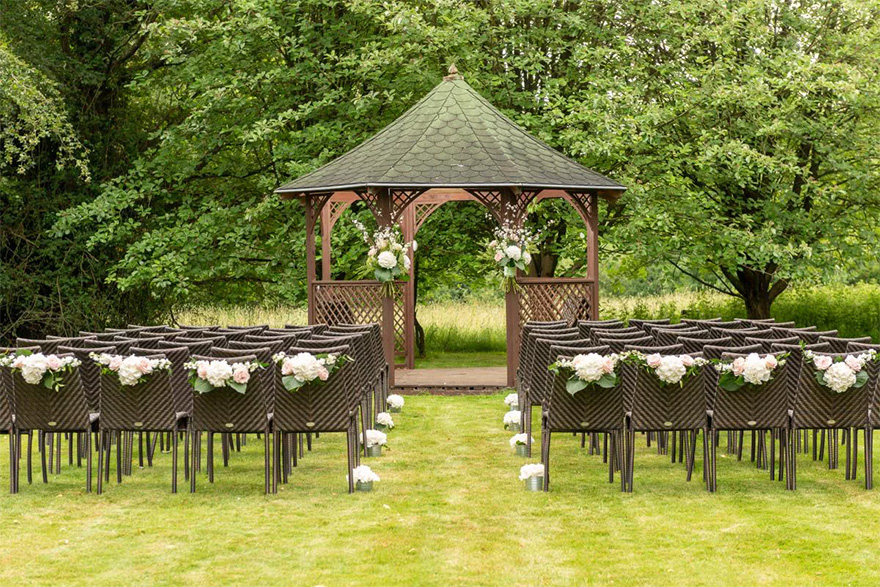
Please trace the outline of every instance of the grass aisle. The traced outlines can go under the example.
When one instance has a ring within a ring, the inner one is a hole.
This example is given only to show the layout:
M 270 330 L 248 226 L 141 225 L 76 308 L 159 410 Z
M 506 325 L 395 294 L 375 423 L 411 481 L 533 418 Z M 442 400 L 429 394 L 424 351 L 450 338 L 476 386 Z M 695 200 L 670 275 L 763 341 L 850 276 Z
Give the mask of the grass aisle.
M 234 456 L 229 470 L 219 467 L 213 487 L 200 475 L 197 495 L 169 494 L 169 455 L 162 455 L 153 469 L 138 470 L 119 487 L 113 479 L 103 497 L 83 493 L 84 472 L 67 466 L 47 485 L 23 486 L 19 496 L 0 495 L 0 583 L 19 585 L 326 585 L 440 586 L 461 585 L 880 585 L 876 554 L 880 548 L 880 493 L 863 491 L 861 482 L 844 482 L 843 473 L 801 457 L 798 492 L 791 494 L 749 465 L 719 455 L 719 495 L 707 496 L 698 478 L 686 484 L 683 467 L 645 448 L 639 438 L 633 495 L 620 495 L 618 484 L 608 485 L 601 458 L 589 457 L 570 435 L 553 436 L 553 491 L 548 494 L 525 493 L 516 473 L 525 460 L 512 455 L 502 423 L 502 395 L 483 397 L 410 397 L 389 438 L 391 449 L 380 458 L 366 460 L 383 479 L 372 494 L 346 495 L 344 445 L 340 435 L 323 435 L 277 496 L 262 496 L 262 445 L 255 442 Z M 0 459 L 0 479 L 6 483 L 6 461 Z

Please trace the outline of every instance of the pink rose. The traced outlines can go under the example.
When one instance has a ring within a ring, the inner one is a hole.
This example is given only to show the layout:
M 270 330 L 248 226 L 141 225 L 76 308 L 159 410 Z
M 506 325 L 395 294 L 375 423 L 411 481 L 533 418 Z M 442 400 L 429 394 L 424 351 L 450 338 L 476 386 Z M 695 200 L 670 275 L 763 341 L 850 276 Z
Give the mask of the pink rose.
M 144 357 L 140 357 L 135 366 L 140 373 L 145 374 L 149 373 L 151 369 L 150 360 Z
M 113 371 L 117 371 L 121 365 L 122 361 L 122 357 L 117 355 L 112 357 L 109 362 L 108 368 Z
M 862 368 L 862 364 L 860 360 L 856 357 L 849 354 L 845 359 L 845 364 L 851 369 L 855 372 L 859 372 Z
M 504 255 L 499 251 L 500 252 L 496 252 L 494 259 L 496 263 L 499 262 L 500 262 Z
M 776 358 L 772 355 L 767 355 L 765 358 L 765 364 L 766 368 L 771 370 L 774 369 L 778 366 L 778 362 Z
M 287 376 L 293 374 L 293 369 L 291 363 L 287 358 L 282 361 L 281 369 L 282 375 Z
M 656 368 L 660 366 L 661 362 L 661 356 L 655 353 L 647 356 L 646 359 L 648 366 L 652 368 Z
M 614 368 L 614 364 L 613 360 L 609 357 L 605 357 L 603 361 L 602 367 L 604 372 L 608 374 L 613 373 Z
M 24 357 L 22 356 L 18 356 L 13 362 L 11 366 L 14 368 L 19 369 L 23 368 L 24 362 Z
M 233 375 L 234 382 L 241 384 L 245 384 L 249 381 L 250 377 L 250 372 L 245 368 L 240 368 L 235 371 Z
M 739 357 L 733 361 L 732 366 L 732 370 L 735 376 L 739 376 L 744 372 L 745 364 L 745 358 Z
M 816 368 L 823 371 L 828 369 L 832 365 L 833 361 L 831 357 L 823 355 L 819 355 L 814 357 L 814 364 Z
M 685 367 L 689 367 L 694 366 L 695 362 L 694 358 L 689 355 L 681 355 L 680 358 L 682 362 L 682 363 Z
M 208 366 L 203 363 L 202 363 L 197 366 L 197 374 L 199 378 L 204 379 L 202 380 L 207 379 L 207 367 Z
M 56 371 L 61 368 L 61 361 L 58 357 L 54 355 L 50 355 L 47 359 L 47 368 L 53 371 Z
M 318 372 L 318 378 L 322 381 L 327 381 L 329 377 L 329 371 L 325 368 L 321 368 Z

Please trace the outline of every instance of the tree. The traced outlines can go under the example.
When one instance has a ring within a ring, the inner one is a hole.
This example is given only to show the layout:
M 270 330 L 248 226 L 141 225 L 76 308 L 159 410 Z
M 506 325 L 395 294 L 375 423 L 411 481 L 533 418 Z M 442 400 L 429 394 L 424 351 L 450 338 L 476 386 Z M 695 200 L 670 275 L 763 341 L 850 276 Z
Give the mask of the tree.
M 572 97 L 547 95 L 555 111 L 556 127 L 569 151 L 605 168 L 619 168 L 618 178 L 631 187 L 626 197 L 628 220 L 616 240 L 625 249 L 649 261 L 665 260 L 706 286 L 744 300 L 749 317 L 768 318 L 772 302 L 795 281 L 813 279 L 848 255 L 862 256 L 877 236 L 871 229 L 878 219 L 880 128 L 877 115 L 880 95 L 878 2 L 827 0 L 805 4 L 763 1 L 669 0 L 662 2 L 606 2 L 608 16 L 599 23 L 607 40 L 601 47 L 583 46 L 574 57 L 586 64 L 579 94 Z

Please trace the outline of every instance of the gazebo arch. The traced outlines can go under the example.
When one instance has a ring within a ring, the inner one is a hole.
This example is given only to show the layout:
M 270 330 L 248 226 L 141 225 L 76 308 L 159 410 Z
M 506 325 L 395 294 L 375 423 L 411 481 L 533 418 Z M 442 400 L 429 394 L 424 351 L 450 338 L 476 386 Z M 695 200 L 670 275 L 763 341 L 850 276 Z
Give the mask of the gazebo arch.
M 301 198 L 305 204 L 309 322 L 381 322 L 388 364 L 413 368 L 415 293 L 411 267 L 409 281 L 396 283 L 394 297 L 382 297 L 379 281 L 333 281 L 331 274 L 330 231 L 340 216 L 354 201 L 364 201 L 381 226 L 399 225 L 406 241 L 412 240 L 419 227 L 439 206 L 448 201 L 480 201 L 500 224 L 522 226 L 529 203 L 548 198 L 563 198 L 570 202 L 587 225 L 587 278 L 533 278 L 518 276 L 519 291 L 506 294 L 508 385 L 513 385 L 518 356 L 520 326 L 528 320 L 598 318 L 598 197 L 615 199 L 627 188 L 575 162 L 535 138 L 497 110 L 465 82 L 453 65 L 444 80 L 403 115 L 357 147 L 318 169 L 276 189 L 281 198 Z M 322 260 L 321 280 L 317 279 L 315 228 L 321 220 Z

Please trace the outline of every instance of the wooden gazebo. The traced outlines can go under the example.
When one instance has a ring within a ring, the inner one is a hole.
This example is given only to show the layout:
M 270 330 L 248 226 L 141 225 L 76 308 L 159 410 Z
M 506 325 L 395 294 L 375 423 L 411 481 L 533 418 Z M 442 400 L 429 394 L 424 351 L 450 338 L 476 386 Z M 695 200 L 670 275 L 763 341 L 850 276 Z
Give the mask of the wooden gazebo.
M 276 189 L 282 198 L 300 198 L 305 203 L 309 323 L 382 323 L 388 364 L 413 368 L 415 299 L 414 279 L 396 284 L 394 297 L 383 297 L 380 282 L 368 280 L 340 281 L 331 279 L 330 234 L 335 223 L 352 201 L 365 201 L 380 226 L 399 225 L 405 239 L 410 242 L 433 211 L 448 201 L 479 200 L 501 224 L 522 225 L 529 203 L 546 198 L 564 198 L 572 204 L 587 225 L 587 278 L 542 278 L 518 277 L 519 292 L 506 295 L 508 385 L 513 385 L 518 356 L 520 326 L 528 320 L 589 319 L 598 317 L 598 291 L 597 198 L 617 198 L 625 187 L 575 162 L 528 134 L 471 88 L 452 66 L 444 80 L 408 111 L 371 138 L 326 165 Z M 322 252 L 321 279 L 317 278 L 315 229 L 320 219 Z

